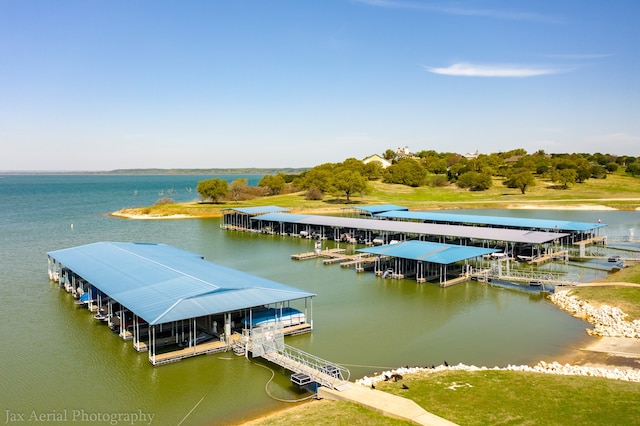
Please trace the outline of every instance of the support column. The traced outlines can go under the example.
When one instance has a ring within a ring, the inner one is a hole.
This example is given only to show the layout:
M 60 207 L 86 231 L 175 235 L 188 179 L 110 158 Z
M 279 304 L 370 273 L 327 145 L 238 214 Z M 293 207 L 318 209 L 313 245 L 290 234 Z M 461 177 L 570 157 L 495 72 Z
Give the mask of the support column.
M 230 345 L 231 325 L 231 313 L 225 313 L 224 319 L 225 319 L 224 329 L 225 337 L 225 344 Z

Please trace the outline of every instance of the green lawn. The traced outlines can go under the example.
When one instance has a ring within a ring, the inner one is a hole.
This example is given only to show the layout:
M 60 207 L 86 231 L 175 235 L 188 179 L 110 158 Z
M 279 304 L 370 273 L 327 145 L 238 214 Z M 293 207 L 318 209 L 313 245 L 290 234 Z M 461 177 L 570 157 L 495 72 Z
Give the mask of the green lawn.
M 428 411 L 461 425 L 616 425 L 630 425 L 640 423 L 640 415 L 637 410 L 640 403 L 640 384 L 600 378 L 503 371 L 480 371 L 474 372 L 447 371 L 406 377 L 403 381 L 410 390 L 402 390 L 400 383 L 382 382 L 376 388 L 412 399 Z

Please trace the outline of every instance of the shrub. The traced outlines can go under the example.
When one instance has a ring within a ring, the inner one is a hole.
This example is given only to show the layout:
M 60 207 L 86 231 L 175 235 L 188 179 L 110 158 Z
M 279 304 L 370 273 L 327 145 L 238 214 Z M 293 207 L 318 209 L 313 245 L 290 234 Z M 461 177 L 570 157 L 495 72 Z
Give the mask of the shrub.
M 175 204 L 175 202 L 172 198 L 166 197 L 165 197 L 158 200 L 153 204 L 156 205 L 160 205 Z
M 321 190 L 316 187 L 311 187 L 306 191 L 305 195 L 305 199 L 308 200 L 322 200 L 323 196 L 323 194 Z

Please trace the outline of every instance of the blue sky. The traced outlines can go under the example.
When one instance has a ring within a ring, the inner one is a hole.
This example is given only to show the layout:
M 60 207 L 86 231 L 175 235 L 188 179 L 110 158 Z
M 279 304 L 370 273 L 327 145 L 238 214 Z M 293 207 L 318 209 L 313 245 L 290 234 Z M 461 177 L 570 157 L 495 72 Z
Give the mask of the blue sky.
M 307 167 L 407 146 L 413 151 L 492 153 L 523 147 L 528 152 L 594 152 L 640 156 L 640 31 L 636 22 L 640 14 L 640 1 L 548 0 L 526 1 L 500 0 L 276 0 L 234 1 L 94 0 L 78 1 L 0 0 L 0 170 L 109 170 L 121 168 Z

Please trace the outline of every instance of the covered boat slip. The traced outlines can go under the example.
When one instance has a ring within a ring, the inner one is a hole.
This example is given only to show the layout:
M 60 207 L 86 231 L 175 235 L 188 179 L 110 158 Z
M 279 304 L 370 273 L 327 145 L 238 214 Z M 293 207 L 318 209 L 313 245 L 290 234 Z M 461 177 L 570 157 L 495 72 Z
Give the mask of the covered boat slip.
M 351 218 L 333 216 L 305 215 L 285 213 L 268 213 L 250 218 L 256 224 L 252 227 L 259 232 L 271 232 L 290 235 L 313 236 L 319 239 L 329 238 L 338 241 L 345 240 L 344 236 L 349 235 L 349 240 L 368 245 L 382 245 L 394 241 L 402 241 L 413 239 L 426 241 L 493 248 L 497 246 L 513 251 L 514 247 L 523 247 L 553 245 L 558 245 L 568 233 L 465 226 L 373 219 Z
M 438 280 L 441 286 L 445 287 L 470 278 L 474 269 L 478 269 L 479 261 L 482 257 L 496 252 L 496 249 L 492 249 L 455 245 L 443 244 L 413 240 L 383 246 L 358 249 L 358 252 L 376 255 L 375 274 L 382 275 L 388 274 L 393 278 L 402 278 L 415 277 L 418 282 Z
M 124 339 L 132 338 L 135 349 L 149 352 L 149 359 L 154 365 L 204 353 L 229 350 L 243 333 L 254 326 L 250 322 L 245 326 L 242 320 L 270 309 L 271 317 L 278 322 L 283 312 L 287 312 L 289 321 L 284 328 L 284 333 L 298 333 L 312 330 L 311 302 L 315 294 L 206 261 L 202 256 L 163 244 L 108 242 L 101 242 L 48 253 L 50 278 L 59 282 L 79 297 L 90 294 L 77 302 L 97 311 L 96 319 L 106 320 Z M 303 310 L 291 321 L 292 302 Z
M 256 206 L 258 207 L 238 208 L 228 208 L 222 210 L 223 216 L 223 222 L 221 226 L 222 229 L 236 229 L 249 230 L 253 229 L 252 226 L 251 218 L 258 215 L 277 212 L 280 213 L 289 211 L 288 209 L 276 206 Z
M 576 244 L 582 241 L 592 239 L 598 236 L 600 228 L 607 226 L 606 224 L 558 220 L 511 217 L 478 215 L 462 214 L 428 211 L 387 211 L 372 213 L 375 218 L 408 221 L 413 221 L 423 223 L 443 224 L 486 227 L 504 229 L 512 229 L 568 233 L 566 244 Z

